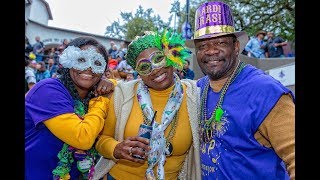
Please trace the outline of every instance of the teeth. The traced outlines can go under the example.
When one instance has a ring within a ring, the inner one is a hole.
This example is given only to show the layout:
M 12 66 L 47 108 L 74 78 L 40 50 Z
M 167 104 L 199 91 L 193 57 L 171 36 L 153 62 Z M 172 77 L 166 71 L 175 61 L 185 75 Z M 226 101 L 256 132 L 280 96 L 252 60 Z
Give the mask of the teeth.
M 166 77 L 166 73 L 163 74 L 154 79 L 154 81 L 159 82 L 160 82 Z
M 79 76 L 81 76 L 83 78 L 88 79 L 89 78 L 93 78 L 93 75 L 85 74 L 79 74 Z
M 215 61 L 209 61 L 208 64 L 217 65 L 218 65 L 220 61 L 213 60 Z

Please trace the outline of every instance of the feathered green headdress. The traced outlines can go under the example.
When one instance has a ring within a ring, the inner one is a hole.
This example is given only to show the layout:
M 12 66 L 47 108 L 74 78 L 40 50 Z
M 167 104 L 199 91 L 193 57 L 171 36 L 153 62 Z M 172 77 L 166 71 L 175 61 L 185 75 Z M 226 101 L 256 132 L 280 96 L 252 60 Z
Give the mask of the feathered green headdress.
M 187 58 L 191 55 L 191 51 L 184 46 L 185 42 L 181 35 L 177 33 L 173 33 L 172 30 L 164 30 L 162 34 L 158 34 L 157 32 L 149 31 L 145 32 L 144 36 L 136 36 L 134 40 L 128 45 L 128 49 L 126 57 L 127 63 L 135 69 L 136 67 L 136 59 L 140 53 L 146 49 L 151 48 L 156 48 L 165 53 L 166 59 L 166 66 L 172 66 L 178 69 L 178 70 L 182 70 Z

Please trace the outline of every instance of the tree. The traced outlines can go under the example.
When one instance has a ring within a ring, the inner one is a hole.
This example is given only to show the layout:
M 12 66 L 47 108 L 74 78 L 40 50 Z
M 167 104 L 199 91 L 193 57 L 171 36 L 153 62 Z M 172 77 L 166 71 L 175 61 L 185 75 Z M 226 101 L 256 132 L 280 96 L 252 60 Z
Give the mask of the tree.
M 295 37 L 295 0 L 276 0 L 278 1 L 270 0 L 223 0 L 231 7 L 234 17 L 236 31 L 245 31 L 250 36 L 254 36 L 258 30 L 272 31 L 276 35 L 278 35 L 289 41 L 294 41 Z M 190 3 L 189 13 L 189 17 L 188 21 L 191 22 L 193 32 L 194 30 L 194 19 L 196 8 L 201 4 L 207 1 L 201 0 L 191 0 Z M 182 23 L 186 21 L 186 12 L 185 14 L 186 6 L 180 12 L 181 16 L 177 27 L 181 27 Z
M 159 15 L 153 15 L 153 10 L 150 8 L 145 11 L 144 10 L 141 5 L 139 6 L 134 15 L 134 17 L 132 13 L 122 12 L 120 14 L 122 18 L 122 21 L 118 20 L 113 22 L 110 26 L 107 26 L 105 36 L 121 39 L 126 40 L 133 40 L 135 36 L 139 35 L 143 32 L 145 31 L 156 30 L 161 31 L 165 28 L 169 27 L 170 22 L 171 24 L 172 15 L 169 19 L 169 22 L 166 23 L 162 20 L 161 19 Z
M 172 5 L 170 12 L 170 13 L 174 13 L 174 30 L 175 32 L 177 28 L 176 23 L 176 19 L 177 15 L 179 19 L 180 15 L 180 2 L 178 0 L 174 0 L 176 1 L 170 5 Z

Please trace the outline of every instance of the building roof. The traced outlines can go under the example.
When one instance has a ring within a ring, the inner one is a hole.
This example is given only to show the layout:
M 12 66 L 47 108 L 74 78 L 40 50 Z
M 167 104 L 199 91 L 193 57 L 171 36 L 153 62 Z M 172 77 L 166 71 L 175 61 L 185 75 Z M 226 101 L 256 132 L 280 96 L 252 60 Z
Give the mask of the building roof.
M 93 36 L 99 37 L 106 38 L 113 40 L 120 41 L 131 42 L 131 41 L 119 39 L 117 38 L 108 37 L 101 35 L 89 33 L 86 32 L 73 30 L 61 28 L 57 27 L 49 26 L 42 24 L 33 20 L 29 19 L 29 22 L 34 23 L 43 27 L 51 29 L 59 30 L 75 33 L 79 33 L 84 35 Z
M 45 4 L 49 17 L 50 20 L 53 20 L 53 18 L 49 4 L 44 0 L 40 0 Z

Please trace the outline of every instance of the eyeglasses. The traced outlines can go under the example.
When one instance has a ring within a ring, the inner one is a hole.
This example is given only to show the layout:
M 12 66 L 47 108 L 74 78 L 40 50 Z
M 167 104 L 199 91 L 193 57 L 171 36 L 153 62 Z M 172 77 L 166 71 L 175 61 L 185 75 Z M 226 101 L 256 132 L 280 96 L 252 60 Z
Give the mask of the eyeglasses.
M 161 51 L 156 51 L 151 54 L 150 55 L 148 58 L 144 58 L 140 59 L 137 61 L 136 70 L 140 75 L 150 75 L 151 73 L 154 69 L 158 69 L 166 66 L 166 58 L 163 52 Z

